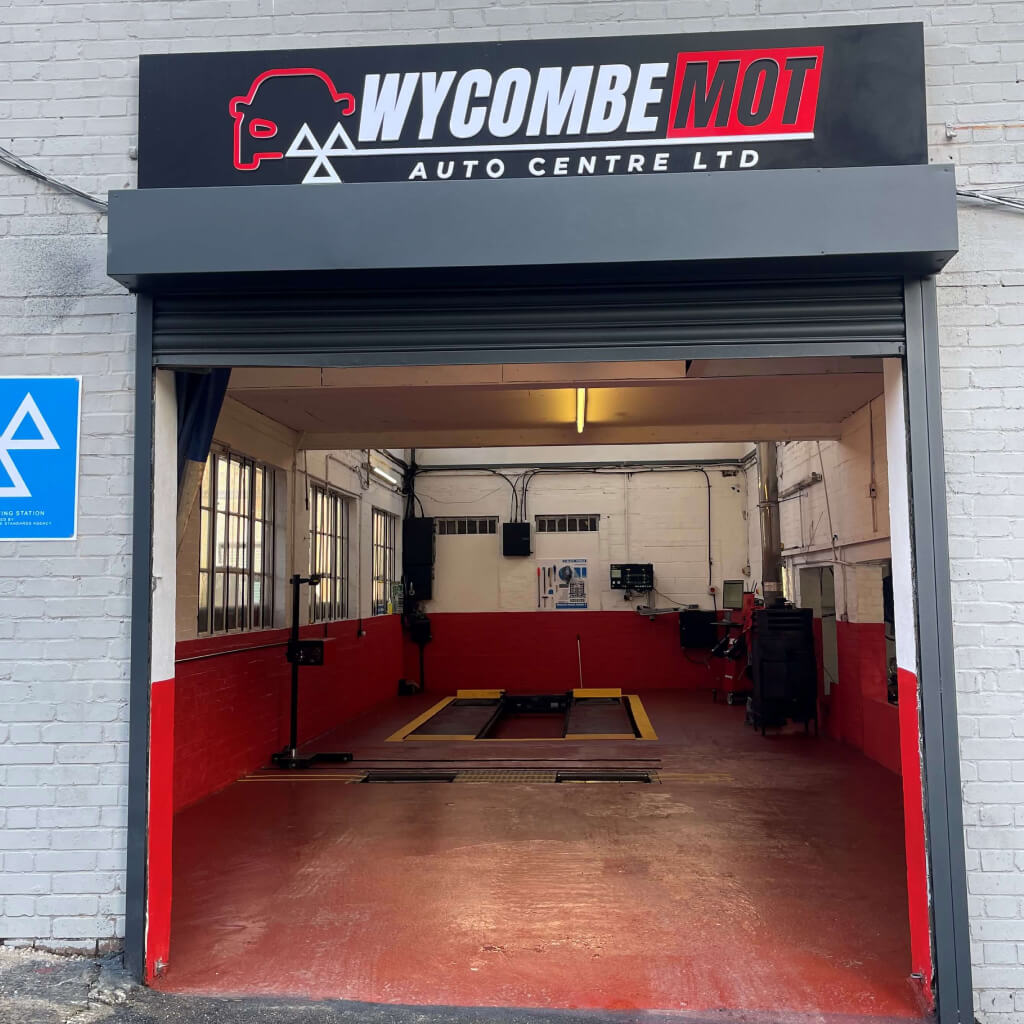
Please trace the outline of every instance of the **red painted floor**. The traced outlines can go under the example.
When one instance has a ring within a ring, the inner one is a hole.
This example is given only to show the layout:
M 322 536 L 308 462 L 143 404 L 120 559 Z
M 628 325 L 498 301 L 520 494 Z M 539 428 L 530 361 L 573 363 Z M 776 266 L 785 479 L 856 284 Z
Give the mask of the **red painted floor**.
M 742 725 L 743 710 L 712 704 L 705 694 L 661 692 L 643 694 L 658 742 L 384 744 L 385 737 L 439 698 L 437 694 L 397 700 L 359 719 L 322 748 L 353 748 L 359 766 L 396 760 L 556 766 L 563 758 L 609 766 L 621 759 L 660 768 L 660 785 L 346 784 L 336 778 L 345 768 L 237 783 L 176 817 L 171 966 L 157 986 L 175 992 L 287 994 L 409 1004 L 626 1009 L 774 1011 L 919 1018 L 906 977 L 910 964 L 899 778 L 831 740 L 795 734 L 763 738 Z

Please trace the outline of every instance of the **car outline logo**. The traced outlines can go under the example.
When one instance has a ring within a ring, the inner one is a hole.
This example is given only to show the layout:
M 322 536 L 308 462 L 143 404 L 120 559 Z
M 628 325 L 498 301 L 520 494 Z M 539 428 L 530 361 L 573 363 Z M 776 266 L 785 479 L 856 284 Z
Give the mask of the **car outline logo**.
M 338 91 L 329 75 L 320 69 L 305 67 L 275 69 L 264 71 L 255 78 L 246 94 L 233 97 L 227 107 L 233 120 L 233 165 L 237 171 L 250 171 L 258 169 L 263 160 L 282 159 L 286 154 L 280 150 L 264 150 L 255 152 L 250 160 L 244 160 L 242 155 L 243 127 L 246 117 L 245 108 L 251 106 L 261 85 L 272 78 L 305 76 L 319 79 L 327 88 L 332 102 L 345 104 L 340 110 L 341 116 L 348 116 L 355 112 L 356 106 L 355 98 L 352 94 Z M 249 134 L 256 141 L 268 140 L 276 136 L 280 127 L 274 122 L 257 116 L 248 122 Z

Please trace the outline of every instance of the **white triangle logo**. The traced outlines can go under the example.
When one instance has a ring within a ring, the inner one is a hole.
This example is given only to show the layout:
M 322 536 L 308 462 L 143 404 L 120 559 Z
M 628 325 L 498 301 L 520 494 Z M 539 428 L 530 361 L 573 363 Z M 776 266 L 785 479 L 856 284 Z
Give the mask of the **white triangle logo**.
M 285 154 L 286 157 L 308 156 L 317 157 L 322 156 L 322 148 L 316 139 L 308 125 L 304 123 L 290 145 Z M 307 144 L 306 148 L 300 148 L 303 143 Z
M 31 493 L 9 453 L 14 450 L 59 450 L 60 446 L 30 393 L 27 394 L 0 436 L 0 462 L 11 482 L 9 485 L 0 487 L 0 497 L 31 497 Z M 22 439 L 14 438 L 26 418 L 30 419 L 40 435 L 38 438 Z
M 358 151 L 339 121 L 335 126 L 325 144 L 320 144 L 307 124 L 303 124 L 284 155 L 288 157 L 314 157 L 313 161 L 303 179 L 302 184 L 321 183 L 340 183 L 341 179 L 329 157 L 346 155 Z

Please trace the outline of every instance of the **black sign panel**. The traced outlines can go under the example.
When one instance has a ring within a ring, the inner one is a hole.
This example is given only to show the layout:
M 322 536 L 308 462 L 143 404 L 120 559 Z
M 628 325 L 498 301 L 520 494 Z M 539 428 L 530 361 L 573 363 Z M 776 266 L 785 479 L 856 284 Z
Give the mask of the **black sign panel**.
M 172 187 L 631 174 L 926 163 L 923 37 L 919 23 L 751 32 L 340 49 L 142 56 L 140 60 L 139 187 Z

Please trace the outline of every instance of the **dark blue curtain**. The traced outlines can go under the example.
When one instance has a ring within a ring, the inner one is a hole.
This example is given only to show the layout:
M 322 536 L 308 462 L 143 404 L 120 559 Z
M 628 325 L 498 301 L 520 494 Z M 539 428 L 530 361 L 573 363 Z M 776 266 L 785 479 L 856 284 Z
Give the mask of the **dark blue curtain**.
M 204 464 L 208 456 L 215 428 L 223 403 L 230 375 L 229 368 L 200 373 L 179 371 L 175 373 L 175 380 L 177 403 L 177 455 L 179 488 L 184 477 L 186 465 L 189 461 Z

